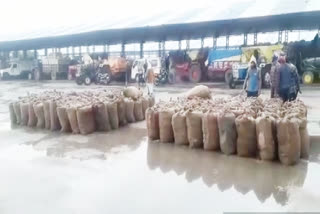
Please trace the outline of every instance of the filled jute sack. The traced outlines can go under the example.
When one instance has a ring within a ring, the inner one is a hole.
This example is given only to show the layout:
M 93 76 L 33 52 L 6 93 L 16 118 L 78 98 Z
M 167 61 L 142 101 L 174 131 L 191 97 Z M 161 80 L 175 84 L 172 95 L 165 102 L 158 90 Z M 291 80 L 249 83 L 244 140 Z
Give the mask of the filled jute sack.
M 232 113 L 220 113 L 218 116 L 219 139 L 220 144 L 220 148 L 223 153 L 229 155 L 236 153 L 236 147 L 237 135 L 235 123 L 235 115 Z
M 149 139 L 153 140 L 157 140 L 160 139 L 159 128 L 159 113 L 156 111 L 152 110 L 152 108 L 148 108 L 146 111 L 146 116 L 147 130 Z
M 107 109 L 109 117 L 109 119 L 111 126 L 112 129 L 118 129 L 119 127 L 119 121 L 117 107 L 117 102 L 113 101 L 114 102 L 108 102 L 107 105 Z
M 70 107 L 68 108 L 67 109 L 67 113 L 69 121 L 71 128 L 73 134 L 79 134 L 80 132 L 79 126 L 78 123 L 77 115 L 77 111 L 75 107 Z
M 59 121 L 59 122 L 61 126 L 61 132 L 71 132 L 71 126 L 69 121 L 67 112 L 66 107 L 57 107 L 57 114 Z
M 126 119 L 128 123 L 132 123 L 135 122 L 134 109 L 134 101 L 133 101 L 129 99 L 125 99 L 125 107 L 126 115 Z
M 98 103 L 94 104 L 92 108 L 93 108 L 93 113 L 96 125 L 97 132 L 98 131 L 110 131 L 111 129 L 111 128 L 108 111 L 107 109 L 107 105 L 106 105 L 103 103 Z
M 119 125 L 122 126 L 126 125 L 127 124 L 126 115 L 125 103 L 123 99 L 119 99 L 117 102 L 118 115 L 119 121 Z
M 270 161 L 274 160 L 276 157 L 276 146 L 275 137 L 273 132 L 274 126 L 273 128 L 274 118 L 262 115 L 256 119 L 256 131 L 257 141 L 258 155 L 261 160 L 265 160 Z
M 301 152 L 300 157 L 304 159 L 308 159 L 309 158 L 310 144 L 310 139 L 309 134 L 307 128 L 307 120 L 306 118 L 302 118 L 301 120 L 300 118 L 299 125 L 300 140 L 301 144 Z
M 123 95 L 126 97 L 130 98 L 134 100 L 136 100 L 140 97 L 142 96 L 142 91 L 141 91 L 137 88 L 133 86 L 130 86 L 126 88 L 123 91 Z
M 33 104 L 32 102 L 29 103 L 28 114 L 28 126 L 31 127 L 35 127 L 37 124 L 37 117 L 36 117 L 34 109 Z
M 187 133 L 188 137 L 189 145 L 191 148 L 199 148 L 203 146 L 203 142 L 202 123 L 202 117 L 203 113 L 201 112 L 194 111 L 190 111 L 186 113 Z
M 149 103 L 149 107 L 150 107 L 154 106 L 155 102 L 155 97 L 153 96 L 149 96 L 148 99 Z
M 186 95 L 189 99 L 196 97 L 205 98 L 211 98 L 210 90 L 207 86 L 201 85 L 197 86 L 196 86 L 189 90 Z
M 20 124 L 24 126 L 27 126 L 29 117 L 29 103 L 20 103 L 21 118 L 21 122 Z
M 37 118 L 37 122 L 36 126 L 37 128 L 41 128 L 41 129 L 45 128 L 45 121 L 44 114 L 43 103 L 34 103 L 33 107 L 34 109 L 35 114 Z
M 188 140 L 187 127 L 186 116 L 184 112 L 176 112 L 172 117 L 172 124 L 174 136 L 174 143 L 178 145 L 182 145 L 184 144 L 188 145 L 189 144 Z
M 143 97 L 142 98 L 142 110 L 144 117 L 146 113 L 147 108 L 148 110 L 149 104 L 149 100 L 147 98 Z
M 247 157 L 255 157 L 257 152 L 257 148 L 256 127 L 255 120 L 253 117 L 246 115 L 242 115 L 238 117 L 237 117 L 235 121 L 237 133 L 237 154 L 238 156 Z
M 11 124 L 17 124 L 17 119 L 14 109 L 14 103 L 10 103 L 9 106 L 10 118 Z
M 218 115 L 212 112 L 208 112 L 204 114 L 202 118 L 202 127 L 203 137 L 204 149 L 207 150 L 220 150 L 219 135 L 218 121 L 217 119 Z
M 57 113 L 57 105 L 56 101 L 52 100 L 50 103 L 50 130 L 53 131 L 60 130 L 61 128 L 61 127 Z
M 50 118 L 51 120 L 50 115 L 50 101 L 45 101 L 43 104 L 45 123 L 45 127 L 46 129 L 50 129 L 51 123 Z
M 282 163 L 286 165 L 292 165 L 298 162 L 300 157 L 301 144 L 300 140 L 299 123 L 298 121 L 293 119 L 291 120 L 285 118 L 280 120 L 277 123 L 277 128 L 278 148 L 278 152 L 279 158 L 281 162 Z
M 14 112 L 16 117 L 16 124 L 20 125 L 21 123 L 21 116 L 20 103 L 18 102 L 14 102 L 13 105 Z
M 168 109 L 166 110 L 161 110 L 159 113 L 159 128 L 160 142 L 165 143 L 169 143 L 174 142 L 174 137 L 172 125 L 172 117 L 174 113 L 174 111 Z
M 92 106 L 86 106 L 78 108 L 77 107 L 76 115 L 77 113 L 77 118 L 79 129 L 81 134 L 86 135 L 94 132 L 96 128 L 95 125 L 94 114 L 93 116 Z
M 142 101 L 140 100 L 138 100 L 134 102 L 134 113 L 135 119 L 136 121 L 140 121 L 144 120 L 144 116 L 142 106 Z

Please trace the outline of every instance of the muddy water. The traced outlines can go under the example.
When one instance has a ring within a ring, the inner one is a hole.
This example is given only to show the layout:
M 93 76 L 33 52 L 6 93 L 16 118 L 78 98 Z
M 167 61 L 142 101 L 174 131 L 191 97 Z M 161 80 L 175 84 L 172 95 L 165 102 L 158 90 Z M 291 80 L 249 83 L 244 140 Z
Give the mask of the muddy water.
M 145 122 L 137 123 L 109 133 L 98 133 L 86 136 L 66 134 L 11 126 L 8 120 L 7 103 L 11 96 L 18 96 L 13 92 L 3 92 L 0 107 L 0 135 L 1 139 L 0 148 L 0 213 L 67 213 L 203 213 L 220 213 L 224 211 L 320 211 L 320 195 L 318 189 L 320 177 L 320 137 L 312 136 L 311 155 L 309 161 L 302 161 L 296 166 L 287 167 L 276 163 L 263 162 L 258 160 L 225 155 L 215 152 L 208 152 L 198 149 L 190 149 L 184 146 L 176 146 L 172 144 L 161 144 L 157 142 L 147 142 Z M 168 96 L 168 92 L 160 92 L 159 97 L 164 99 Z

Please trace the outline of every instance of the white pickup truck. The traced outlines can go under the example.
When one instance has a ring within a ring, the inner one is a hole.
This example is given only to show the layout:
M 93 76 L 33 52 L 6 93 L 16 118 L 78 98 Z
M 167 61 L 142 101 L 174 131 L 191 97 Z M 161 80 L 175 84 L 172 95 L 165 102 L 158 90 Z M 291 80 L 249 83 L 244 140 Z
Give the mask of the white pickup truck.
M 8 68 L 2 69 L 0 71 L 0 76 L 2 80 L 11 79 L 32 79 L 34 70 L 37 66 L 36 67 L 36 62 L 33 60 L 20 60 L 18 61 L 14 61 L 10 63 Z
M 161 69 L 161 58 L 160 58 L 154 57 L 156 58 L 148 58 L 138 59 L 134 61 L 132 66 L 131 73 L 131 79 L 136 81 L 137 83 L 139 79 L 139 74 L 142 74 L 142 77 L 145 78 L 145 73 L 146 73 L 144 65 L 146 64 L 148 69 L 151 68 L 153 69 L 155 75 L 157 75 L 160 73 Z

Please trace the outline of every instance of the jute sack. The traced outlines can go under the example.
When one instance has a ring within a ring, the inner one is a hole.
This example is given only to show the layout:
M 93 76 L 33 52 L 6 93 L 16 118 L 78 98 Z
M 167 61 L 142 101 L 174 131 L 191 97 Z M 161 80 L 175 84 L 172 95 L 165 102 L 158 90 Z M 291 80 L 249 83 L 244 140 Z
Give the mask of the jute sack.
M 71 128 L 73 134 L 79 134 L 80 132 L 79 126 L 78 123 L 77 115 L 77 111 L 75 107 L 70 107 L 68 108 L 67 109 L 67 113 L 69 121 Z
M 45 123 L 44 112 L 43 103 L 34 103 L 33 108 L 34 106 L 34 111 L 37 118 L 37 128 L 41 128 L 41 129 L 45 128 Z
M 157 140 L 160 139 L 159 130 L 159 114 L 158 112 L 153 110 L 150 108 L 149 107 L 146 111 L 146 116 L 147 130 L 149 139 L 153 140 Z
M 13 105 L 14 111 L 16 118 L 16 122 L 19 126 L 21 123 L 21 116 L 20 103 L 18 102 L 14 102 Z
M 21 125 L 26 126 L 28 124 L 29 110 L 29 103 L 20 103 L 21 117 Z
M 79 129 L 81 134 L 86 135 L 94 132 L 95 130 L 95 122 L 93 113 L 92 108 L 92 106 L 86 106 L 78 108 L 77 109 L 77 117 Z
M 135 119 L 136 121 L 140 121 L 144 120 L 144 116 L 142 106 L 142 101 L 140 100 L 138 100 L 134 102 L 134 113 Z
M 134 109 L 134 103 L 133 101 L 129 99 L 125 99 L 125 107 L 126 115 L 126 119 L 128 123 L 132 123 L 135 122 Z
M 11 124 L 17 124 L 17 119 L 14 109 L 14 103 L 10 103 L 9 106 L 10 118 Z
M 256 127 L 255 120 L 253 117 L 246 115 L 242 115 L 238 117 L 237 117 L 235 121 L 236 125 L 237 135 L 237 153 L 239 156 L 248 157 L 255 157 L 257 152 L 257 148 Z
M 276 157 L 276 143 L 274 137 L 273 131 L 273 127 L 274 119 L 270 117 L 262 115 L 256 119 L 256 128 L 257 142 L 258 154 L 261 160 L 267 160 L 271 161 L 275 159 Z
M 57 105 L 56 101 L 52 100 L 50 103 L 50 130 L 53 131 L 60 130 L 61 128 L 61 127 L 57 113 Z
M 31 127 L 35 127 L 37 124 L 37 117 L 36 117 L 34 109 L 33 104 L 32 102 L 29 103 L 28 114 L 28 126 Z
M 217 117 L 218 115 L 212 112 L 208 112 L 204 114 L 203 113 L 202 122 L 202 129 L 203 133 L 204 149 L 207 150 L 218 150 L 220 149 L 219 136 L 218 122 Z
M 180 145 L 186 144 L 187 145 L 189 144 L 188 140 L 187 127 L 186 116 L 184 112 L 176 112 L 172 117 L 172 124 L 174 136 L 174 140 L 175 144 Z
M 50 101 L 46 101 L 43 103 L 44 109 L 43 107 L 44 111 L 45 125 L 46 130 L 47 129 L 50 129 L 51 124 L 50 117 Z
M 127 124 L 126 115 L 125 103 L 123 99 L 119 99 L 117 102 L 118 115 L 119 121 L 119 125 L 123 126 Z
M 60 125 L 61 125 L 61 132 L 71 132 L 71 128 L 70 123 L 68 117 L 67 111 L 65 107 L 57 107 L 57 113 Z
M 203 146 L 203 142 L 202 123 L 202 117 L 203 113 L 194 111 L 196 112 L 189 111 L 186 115 L 187 131 L 189 146 L 192 148 L 198 148 Z
M 220 148 L 223 153 L 229 155 L 236 153 L 236 145 L 237 135 L 235 123 L 235 117 L 233 113 L 220 113 L 218 116 L 218 121 L 219 135 L 220 141 L 219 139 L 220 144 Z
M 279 158 L 281 162 L 282 163 L 286 165 L 292 165 L 298 162 L 299 158 L 300 158 L 301 144 L 300 139 L 299 124 L 297 120 L 289 120 L 285 118 L 280 120 L 277 123 L 277 128 L 278 148 Z
M 111 129 L 111 128 L 107 106 L 103 103 L 97 103 L 92 106 L 96 125 L 97 132 L 98 131 L 110 131 Z
M 196 97 L 205 98 L 209 98 L 211 97 L 210 93 L 210 89 L 206 86 L 202 85 L 199 85 L 194 87 L 188 91 L 186 96 L 190 99 Z
M 172 117 L 174 113 L 174 111 L 167 109 L 168 110 L 163 110 L 159 112 L 159 128 L 160 142 L 165 143 L 173 143 L 174 141 L 174 137 L 172 125 L 171 120 L 172 122 Z
M 113 101 L 114 102 L 108 102 L 107 105 L 107 109 L 109 117 L 109 119 L 111 126 L 112 129 L 118 129 L 119 127 L 119 121 L 117 107 L 117 102 Z

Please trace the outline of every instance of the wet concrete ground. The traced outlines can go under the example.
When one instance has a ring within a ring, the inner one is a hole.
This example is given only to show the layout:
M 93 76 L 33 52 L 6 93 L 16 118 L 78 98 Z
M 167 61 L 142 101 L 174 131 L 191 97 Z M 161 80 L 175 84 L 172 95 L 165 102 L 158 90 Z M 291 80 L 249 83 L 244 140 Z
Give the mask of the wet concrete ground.
M 85 213 L 220 213 L 224 211 L 320 211 L 320 195 L 319 191 L 320 171 L 320 99 L 320 87 L 304 87 L 301 97 L 309 107 L 308 127 L 312 138 L 310 159 L 301 161 L 298 165 L 287 167 L 276 162 L 272 163 L 234 156 L 226 156 L 220 153 L 155 142 L 147 142 L 145 122 L 139 122 L 109 133 L 97 133 L 86 136 L 66 134 L 19 127 L 11 127 L 8 112 L 8 103 L 25 93 L 57 88 L 61 90 L 81 89 L 73 83 L 56 83 L 0 82 L 0 172 L 0 213 L 28 213 L 37 214 L 50 213 L 54 214 Z M 156 97 L 163 100 L 180 95 L 190 86 L 162 87 L 156 89 Z M 213 92 L 219 96 L 236 95 L 240 90 L 229 90 L 218 84 L 212 84 Z M 266 97 L 269 91 L 263 91 Z

